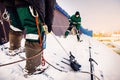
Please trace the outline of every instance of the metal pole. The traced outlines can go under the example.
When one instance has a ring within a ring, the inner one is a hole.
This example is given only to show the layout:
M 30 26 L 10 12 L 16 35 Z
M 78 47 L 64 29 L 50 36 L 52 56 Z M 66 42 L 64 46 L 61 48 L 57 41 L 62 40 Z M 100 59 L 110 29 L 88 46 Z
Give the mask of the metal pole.
M 89 54 L 90 58 L 89 56 L 90 65 L 90 69 L 91 75 L 90 73 L 91 79 L 92 80 L 93 80 L 93 67 L 91 55 L 91 47 L 89 45 Z

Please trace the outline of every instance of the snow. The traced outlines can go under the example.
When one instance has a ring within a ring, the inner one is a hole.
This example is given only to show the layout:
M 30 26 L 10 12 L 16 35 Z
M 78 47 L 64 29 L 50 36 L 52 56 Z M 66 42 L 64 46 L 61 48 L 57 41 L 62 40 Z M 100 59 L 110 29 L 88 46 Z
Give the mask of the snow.
M 60 67 L 63 66 L 67 72 L 61 72 L 57 70 L 50 66 L 43 74 L 28 76 L 30 77 L 26 78 L 23 76 L 24 74 L 22 69 L 25 67 L 25 61 L 17 63 L 10 65 L 0 67 L 0 80 L 90 80 L 90 75 L 89 73 L 75 72 L 67 65 L 61 62 L 61 60 L 67 61 L 62 58 L 69 58 L 69 52 L 71 51 L 74 56 L 75 56 L 78 63 L 82 65 L 81 69 L 79 70 L 90 72 L 89 52 L 89 45 L 91 48 L 91 53 L 92 57 L 98 64 L 97 66 L 94 62 L 94 73 L 99 79 L 104 80 L 119 80 L 120 78 L 120 65 L 119 60 L 120 62 L 120 56 L 103 44 L 94 39 L 83 34 L 81 36 L 82 42 L 78 42 L 76 36 L 74 35 L 70 35 L 66 38 L 63 38 L 63 36 L 55 36 L 55 35 L 51 33 L 47 35 L 47 47 L 44 51 L 44 56 L 47 61 L 56 67 L 60 69 L 63 69 Z M 5 54 L 4 50 L 1 49 L 0 52 L 1 56 L 0 57 L 0 65 L 11 62 L 19 60 L 21 60 L 21 58 L 19 56 L 19 55 L 12 57 Z M 21 45 L 24 46 L 25 41 L 24 38 Z M 20 53 L 21 56 L 25 56 L 25 53 Z M 9 43 L 8 43 L 4 45 L 9 47 Z M 58 66 L 56 66 L 56 64 L 57 62 L 60 66 Z M 2 46 L 0 46 L 0 47 L 4 47 Z M 103 77 L 100 76 L 103 75 Z

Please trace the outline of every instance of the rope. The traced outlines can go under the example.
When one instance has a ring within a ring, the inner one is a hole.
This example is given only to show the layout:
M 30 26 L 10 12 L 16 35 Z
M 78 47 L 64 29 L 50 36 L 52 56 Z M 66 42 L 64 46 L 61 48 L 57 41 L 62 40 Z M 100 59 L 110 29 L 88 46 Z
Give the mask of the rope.
M 51 33 L 58 43 L 67 55 L 69 56 L 69 54 L 59 41 L 56 37 L 55 34 L 54 35 L 52 31 Z
M 56 40 L 65 52 L 68 56 L 69 55 L 65 49 L 61 44 L 54 34 L 52 32 L 52 34 Z M 85 73 L 90 74 L 97 78 L 99 80 L 100 80 L 96 75 L 90 72 L 84 71 L 80 71 L 81 73 Z M 69 71 L 65 71 L 63 72 L 67 72 Z
M 24 61 L 28 60 L 33 59 L 40 55 L 43 50 L 44 49 L 42 49 L 39 54 L 38 54 L 34 56 L 29 58 L 25 58 L 21 60 L 15 61 L 13 62 L 0 65 L 0 67 L 1 67 L 13 64 Z M 55 69 L 62 72 L 67 72 L 69 71 L 62 70 L 58 68 L 57 68 L 51 64 L 46 60 L 45 61 L 45 62 Z M 95 77 L 99 80 L 100 80 L 95 74 L 85 71 L 79 71 L 80 73 L 84 73 L 93 75 Z
M 47 61 L 45 60 L 47 64 L 48 64 L 55 69 L 62 72 L 67 72 L 69 71 L 62 70 L 54 66 Z
M 15 61 L 13 62 L 0 65 L 0 67 L 1 67 L 13 64 L 27 60 L 29 60 L 35 58 L 41 54 L 41 53 L 38 54 L 32 57 L 23 59 L 21 60 Z M 45 60 L 47 64 L 48 64 L 55 69 L 62 72 L 67 72 L 69 71 L 62 70 L 58 68 L 57 68 L 51 64 L 46 60 Z M 78 72 L 89 74 L 91 74 L 99 80 L 100 80 L 95 74 L 85 71 L 80 71 Z M 40 53 L 42 51 L 41 49 Z
M 43 53 L 40 53 L 44 50 L 42 49 L 39 54 L 36 55 L 29 58 L 27 58 L 20 60 L 8 63 L 4 64 L 1 64 L 0 67 L 1 67 L 13 64 L 24 61 L 33 59 L 40 55 L 41 54 Z
M 41 52 L 44 50 L 42 49 L 39 54 L 38 54 L 34 56 L 29 58 L 25 58 L 19 55 L 21 59 L 22 57 L 22 60 L 20 60 L 8 63 L 4 64 L 1 64 L 0 67 L 1 67 L 14 64 L 17 63 L 24 61 L 33 59 L 42 54 Z M 55 69 L 62 72 L 67 72 L 56 67 L 51 64 L 46 60 L 45 61 L 45 62 Z
M 94 74 L 90 72 L 86 71 L 79 71 L 79 72 L 88 74 L 92 74 L 93 76 L 99 80 L 101 79 Z

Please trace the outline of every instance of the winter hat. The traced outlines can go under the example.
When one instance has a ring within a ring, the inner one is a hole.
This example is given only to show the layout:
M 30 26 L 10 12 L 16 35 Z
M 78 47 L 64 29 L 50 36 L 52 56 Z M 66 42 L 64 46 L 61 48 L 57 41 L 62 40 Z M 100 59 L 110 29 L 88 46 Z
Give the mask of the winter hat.
M 79 11 L 76 11 L 75 15 L 80 15 Z

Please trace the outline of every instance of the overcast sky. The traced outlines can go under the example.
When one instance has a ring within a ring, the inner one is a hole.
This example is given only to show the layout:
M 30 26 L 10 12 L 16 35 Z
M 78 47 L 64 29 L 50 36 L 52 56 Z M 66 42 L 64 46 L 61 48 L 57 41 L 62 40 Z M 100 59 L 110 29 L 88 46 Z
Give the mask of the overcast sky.
M 77 11 L 79 11 L 81 15 L 82 21 L 82 26 L 85 28 L 87 28 L 91 30 L 98 31 L 107 32 L 116 30 L 120 30 L 120 0 L 57 0 L 58 4 L 67 12 L 69 12 L 67 13 L 71 15 L 73 14 Z

